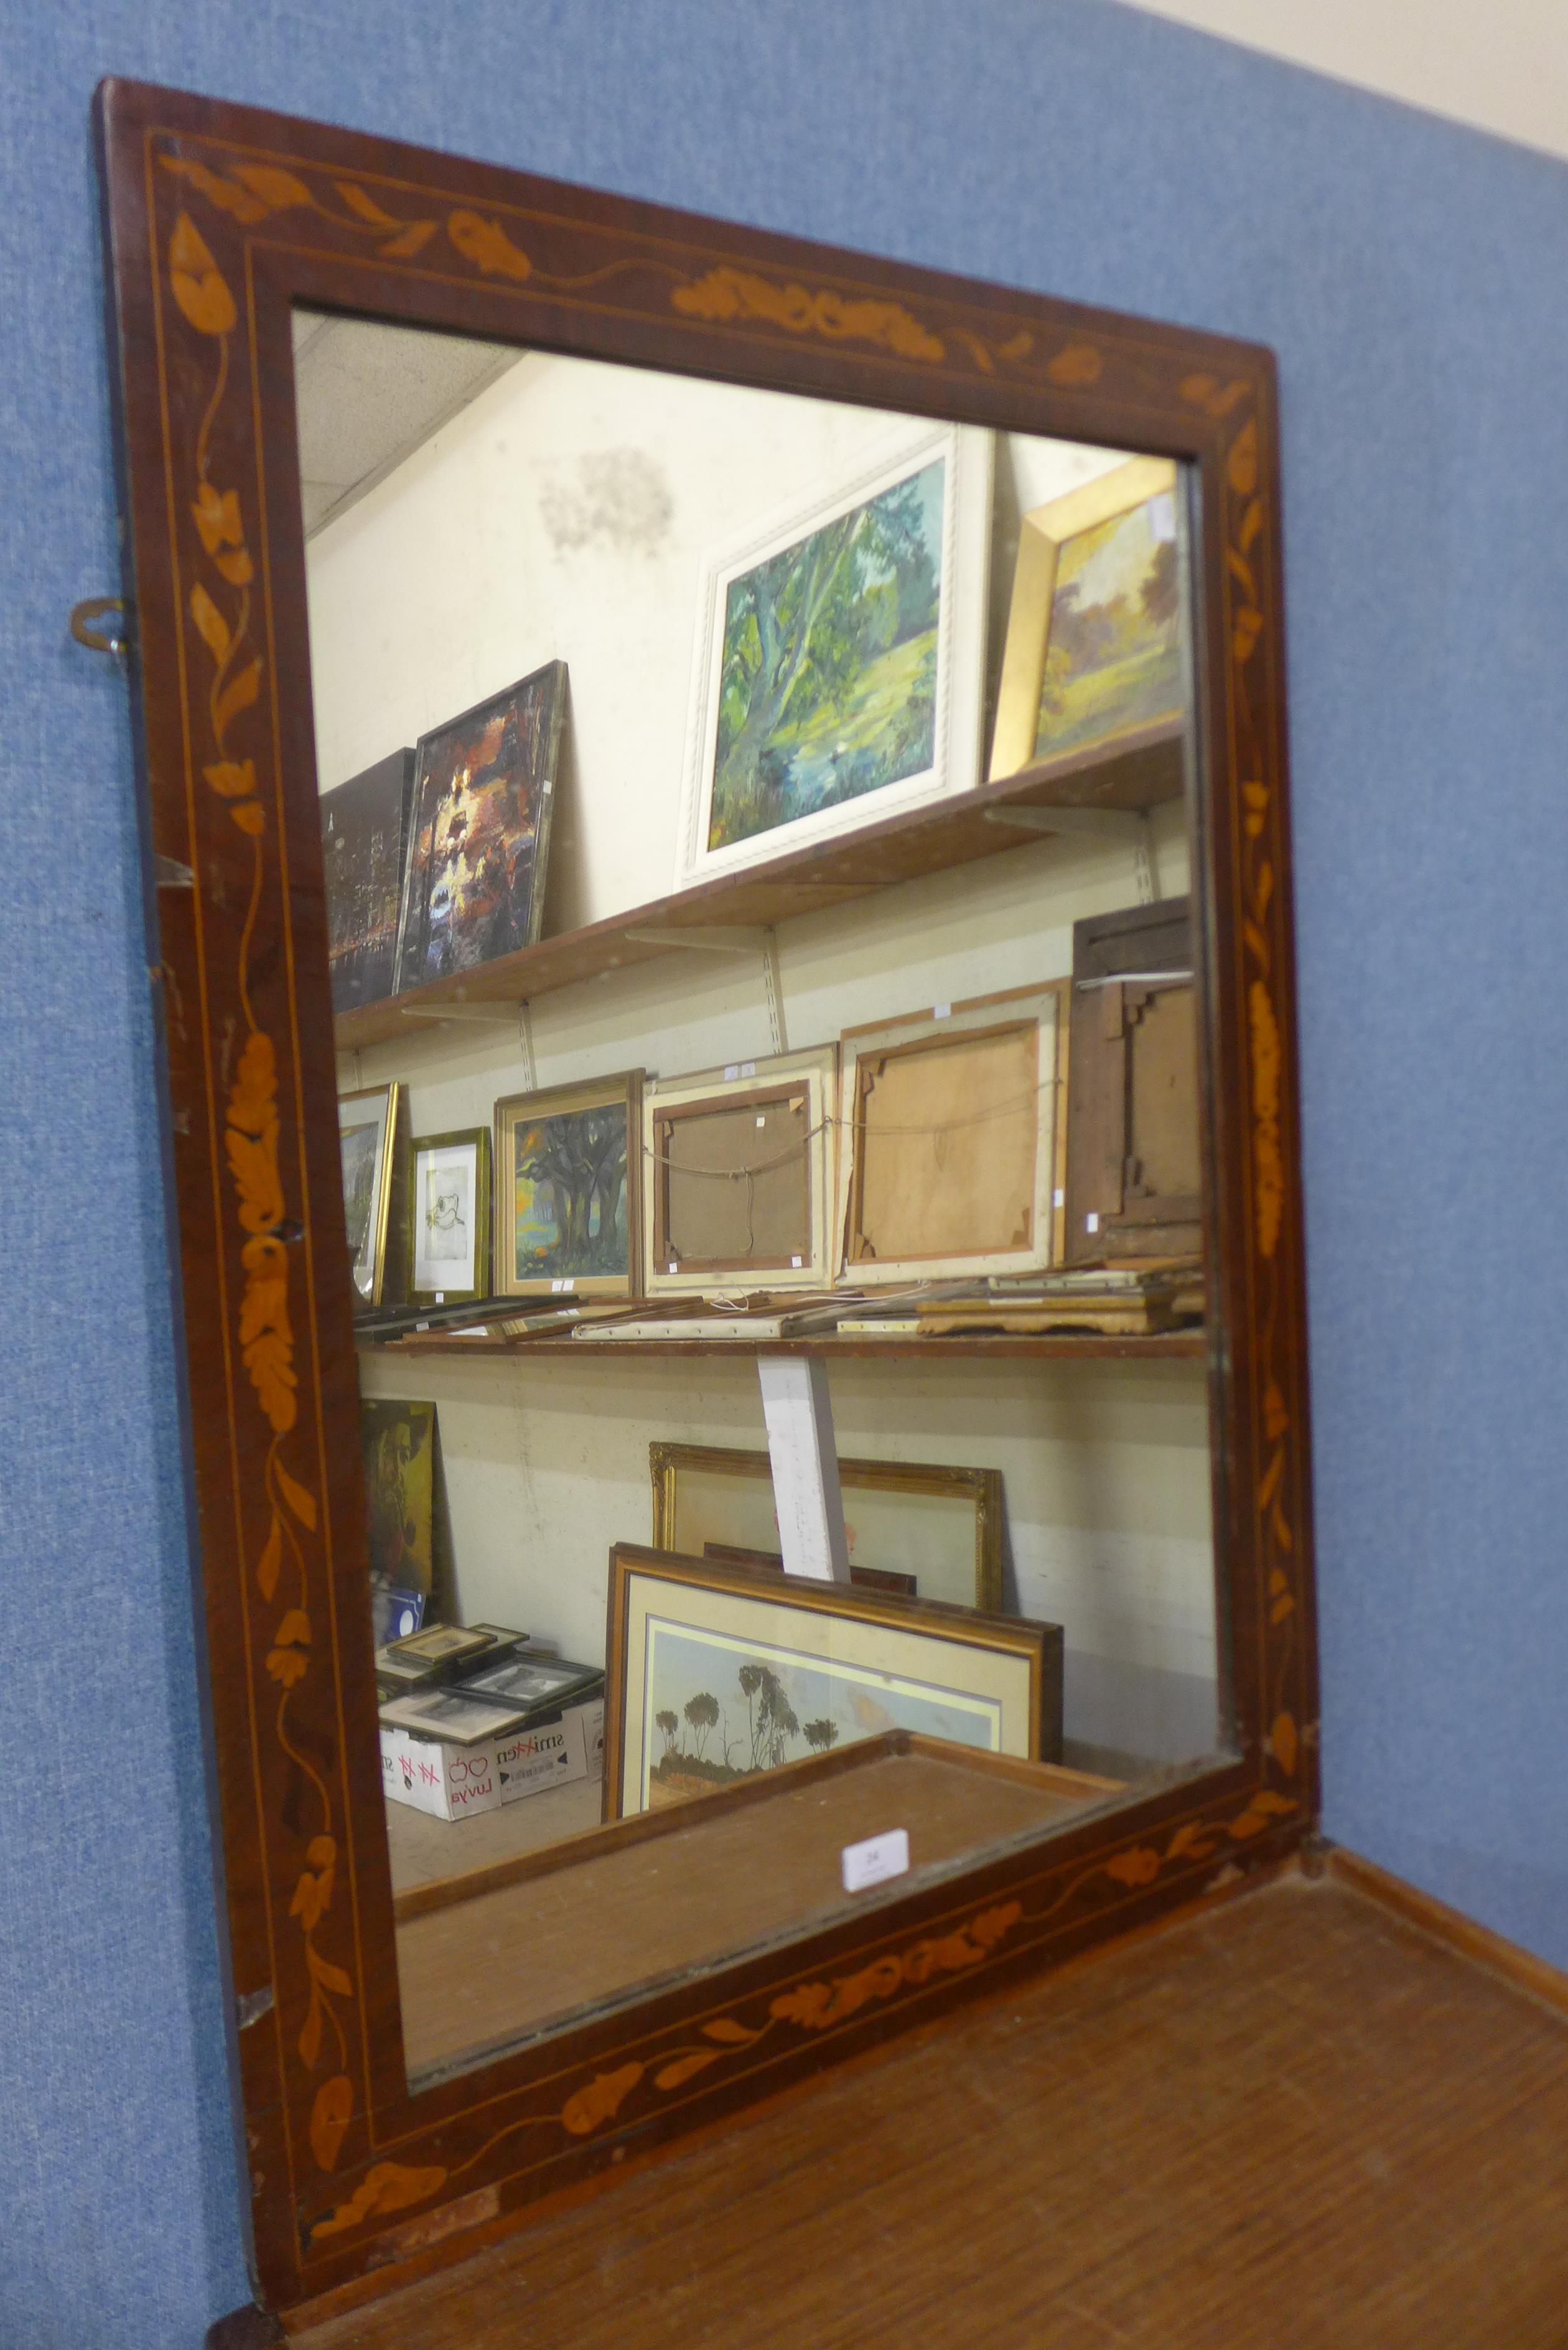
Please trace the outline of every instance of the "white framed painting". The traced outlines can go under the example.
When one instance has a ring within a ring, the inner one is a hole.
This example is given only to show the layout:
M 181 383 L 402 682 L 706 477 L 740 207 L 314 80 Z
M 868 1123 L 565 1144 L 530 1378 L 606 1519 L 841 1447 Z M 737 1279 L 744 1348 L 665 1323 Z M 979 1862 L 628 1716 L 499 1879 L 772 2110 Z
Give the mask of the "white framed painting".
M 701 592 L 676 876 L 677 888 L 747 868 L 974 787 L 979 780 L 994 436 L 983 428 L 918 422 L 882 438 L 826 494 L 774 513 L 710 558 Z
M 416 1302 L 440 1304 L 489 1295 L 491 1243 L 491 1137 L 487 1128 L 415 1139 L 411 1144 L 410 1293 Z

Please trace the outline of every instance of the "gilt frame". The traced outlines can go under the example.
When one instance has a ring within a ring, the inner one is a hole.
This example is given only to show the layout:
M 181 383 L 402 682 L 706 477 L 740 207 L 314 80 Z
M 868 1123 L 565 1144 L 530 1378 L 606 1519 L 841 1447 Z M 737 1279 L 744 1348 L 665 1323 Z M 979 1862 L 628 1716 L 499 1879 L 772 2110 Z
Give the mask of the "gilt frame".
M 410 2261 L 458 2257 L 506 2216 L 1009 1978 L 1139 1925 L 1293 1849 L 1317 1816 L 1305 1339 L 1286 769 L 1277 408 L 1272 357 L 1257 346 L 833 250 L 190 95 L 115 81 L 99 92 L 112 382 L 122 452 L 126 595 L 134 615 L 150 943 L 185 1363 L 183 1440 L 213 1734 L 215 1819 L 257 2294 L 274 2311 L 395 2284 Z M 1209 888 L 1196 949 L 1204 975 L 1210 1287 L 1223 1336 L 1210 1355 L 1231 1757 L 1062 1834 L 871 1899 L 846 1920 L 560 2032 L 413 2095 L 406 2086 L 379 1766 L 312 723 L 289 328 L 294 301 L 969 422 L 1157 452 L 1182 461 L 1194 562 L 1200 775 L 1191 806 L 1195 861 Z

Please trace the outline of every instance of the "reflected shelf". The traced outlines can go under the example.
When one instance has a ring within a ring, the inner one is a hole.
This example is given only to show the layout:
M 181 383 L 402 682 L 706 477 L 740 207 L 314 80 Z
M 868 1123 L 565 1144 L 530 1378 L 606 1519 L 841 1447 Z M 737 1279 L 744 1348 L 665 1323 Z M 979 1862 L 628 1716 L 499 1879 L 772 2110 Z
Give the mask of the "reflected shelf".
M 1033 764 L 1004 780 L 865 827 L 848 837 L 798 850 L 736 875 L 705 882 L 415 989 L 336 1015 L 336 1047 L 340 1054 L 415 1033 L 424 1022 L 482 1016 L 473 1007 L 516 1005 L 604 973 L 681 951 L 691 942 L 682 932 L 764 930 L 793 918 L 824 910 L 911 879 L 1024 846 L 1051 829 L 1040 818 L 1055 810 L 1078 820 L 1062 829 L 1071 838 L 1096 816 L 1121 825 L 1181 795 L 1185 787 L 1183 729 L 1179 722 L 1165 722 L 1125 733 L 1110 751 L 1102 745 Z M 1009 809 L 1023 818 L 1015 827 L 1006 820 Z
M 623 1360 L 628 1357 L 728 1357 L 748 1360 L 765 1355 L 840 1359 L 854 1357 L 932 1361 L 965 1358 L 1170 1360 L 1204 1358 L 1209 1347 L 1205 1328 L 1195 1327 L 1134 1336 L 1087 1333 L 1019 1334 L 981 1333 L 949 1336 L 831 1334 L 791 1338 L 649 1338 L 580 1343 L 568 1334 L 533 1338 L 466 1337 L 441 1332 L 417 1333 L 387 1341 L 360 1336 L 359 1350 L 393 1357 L 471 1357 L 525 1359 L 567 1355 L 574 1360 Z

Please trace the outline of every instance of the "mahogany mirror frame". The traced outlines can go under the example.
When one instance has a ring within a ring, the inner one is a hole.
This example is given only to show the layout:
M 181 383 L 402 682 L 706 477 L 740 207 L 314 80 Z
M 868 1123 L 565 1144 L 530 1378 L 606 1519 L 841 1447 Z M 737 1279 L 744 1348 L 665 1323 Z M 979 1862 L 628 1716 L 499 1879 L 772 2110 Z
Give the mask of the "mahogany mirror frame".
M 184 1409 L 194 1575 L 203 1612 L 219 1847 L 259 2298 L 283 2311 L 504 2223 L 506 2214 L 1022 1973 L 1124 1932 L 1290 1852 L 1316 1820 L 1316 1726 L 1275 377 L 1267 349 L 757 232 L 307 122 L 123 81 L 96 98 L 143 809 L 147 918 L 187 1374 Z M 1191 815 L 1209 1180 L 1210 1372 L 1222 1698 L 1235 1721 L 1235 1760 L 609 2012 L 410 2095 L 405 2079 L 377 1721 L 311 702 L 290 329 L 292 304 L 1179 458 L 1192 466 L 1199 777 Z

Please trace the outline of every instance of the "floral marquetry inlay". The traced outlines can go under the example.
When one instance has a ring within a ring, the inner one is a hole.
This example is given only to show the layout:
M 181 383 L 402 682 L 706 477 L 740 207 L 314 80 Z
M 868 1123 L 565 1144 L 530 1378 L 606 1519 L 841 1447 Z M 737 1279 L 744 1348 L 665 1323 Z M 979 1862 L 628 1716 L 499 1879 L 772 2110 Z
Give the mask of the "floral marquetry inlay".
M 335 2168 L 356 2104 L 339 2004 L 356 1997 L 349 1971 L 324 1952 L 317 1939 L 333 1898 L 338 1849 L 334 1790 L 291 1731 L 290 1705 L 314 1662 L 308 1565 L 303 1544 L 318 1531 L 318 1502 L 309 1484 L 286 1463 L 285 1446 L 298 1419 L 287 1203 L 281 1168 L 277 1045 L 254 1014 L 252 992 L 252 951 L 273 851 L 254 754 L 234 738 L 257 703 L 266 663 L 251 647 L 255 574 L 240 487 L 213 479 L 213 435 L 236 377 L 232 347 L 240 315 L 233 288 L 187 212 L 180 211 L 168 241 L 168 287 L 185 322 L 213 350 L 209 395 L 193 448 L 188 508 L 208 577 L 192 582 L 185 609 L 210 670 L 201 712 L 206 737 L 200 765 L 203 782 L 249 845 L 250 876 L 246 913 L 237 940 L 233 981 L 244 1032 L 227 1091 L 223 1140 L 244 1276 L 232 1337 L 269 1436 L 258 1492 L 266 1530 L 253 1562 L 255 1588 L 274 1618 L 262 1634 L 265 1672 L 276 1689 L 273 1737 L 312 1790 L 320 1812 L 288 1909 L 302 1939 L 307 2007 L 295 2043 L 301 2064 L 313 2075 L 329 2057 L 337 2065 L 314 2091 L 307 2126 L 308 2147 L 322 2170 Z M 306 197 L 288 173 L 260 172 L 254 187 L 165 157 L 165 161 L 240 220 L 255 219 Z
M 201 1419 L 202 1534 L 237 1982 L 274 1993 L 241 2037 L 259 2262 L 268 2300 L 285 2307 L 361 2276 L 423 2228 L 467 2226 L 775 2087 L 979 1984 L 1147 1918 L 1290 1848 L 1315 1808 L 1313 1672 L 1273 391 L 1267 356 L 1242 345 L 794 244 L 204 101 L 120 86 L 105 112 L 155 841 L 196 883 L 162 901 L 162 954 L 182 1024 L 176 1150 L 189 1257 L 185 1303 L 193 1418 Z M 354 1366 L 329 1066 L 310 727 L 294 689 L 309 644 L 292 493 L 286 307 L 292 302 L 1117 448 L 1155 448 L 1189 460 L 1203 512 L 1207 812 L 1215 899 L 1217 1144 L 1227 1244 L 1216 1274 L 1238 1317 L 1216 1379 L 1234 1523 L 1235 1682 L 1246 1751 L 1226 1769 L 937 1884 L 917 1875 L 800 1941 L 570 2026 L 417 2095 L 405 2083 L 375 1766 L 374 1680 L 344 1627 L 362 1537 L 340 1469 Z

